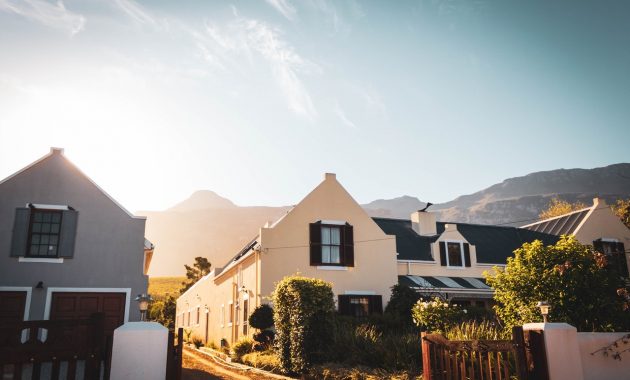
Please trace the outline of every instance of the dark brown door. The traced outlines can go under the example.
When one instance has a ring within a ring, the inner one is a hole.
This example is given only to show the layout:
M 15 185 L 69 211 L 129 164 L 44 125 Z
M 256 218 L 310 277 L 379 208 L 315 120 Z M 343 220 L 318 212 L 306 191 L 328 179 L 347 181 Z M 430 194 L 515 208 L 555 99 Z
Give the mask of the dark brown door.
M 105 335 L 113 335 L 113 330 L 120 326 L 124 323 L 125 307 L 125 293 L 84 293 L 80 292 L 76 293 L 58 292 L 52 293 L 52 299 L 50 317 L 51 320 L 65 319 L 88 318 L 92 313 L 101 312 L 105 314 Z
M 26 298 L 27 292 L 23 291 L 0 291 L 0 322 L 15 321 L 21 321 L 24 319 L 24 315 L 26 303 Z

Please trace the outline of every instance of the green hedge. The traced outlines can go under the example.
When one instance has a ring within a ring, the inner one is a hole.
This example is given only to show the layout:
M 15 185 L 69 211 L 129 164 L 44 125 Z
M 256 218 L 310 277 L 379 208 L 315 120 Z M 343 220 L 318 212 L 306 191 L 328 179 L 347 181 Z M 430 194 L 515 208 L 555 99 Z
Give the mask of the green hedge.
M 273 294 L 274 312 L 274 319 L 276 331 L 276 346 L 282 369 L 287 373 L 306 373 L 313 363 L 320 363 L 324 360 L 328 347 L 332 341 L 334 330 L 334 306 L 332 285 L 322 280 L 296 276 L 288 276 L 278 283 Z

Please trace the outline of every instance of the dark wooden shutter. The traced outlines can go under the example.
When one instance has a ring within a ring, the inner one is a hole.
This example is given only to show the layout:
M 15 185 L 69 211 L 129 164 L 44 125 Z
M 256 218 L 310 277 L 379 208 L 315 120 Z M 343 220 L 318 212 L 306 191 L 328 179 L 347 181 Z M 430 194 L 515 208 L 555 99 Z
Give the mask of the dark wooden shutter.
M 383 313 L 382 300 L 382 296 L 380 295 L 373 295 L 369 297 L 369 306 L 370 314 L 381 314 Z
M 15 216 L 12 234 L 12 238 L 10 256 L 15 257 L 25 256 L 27 251 L 30 216 L 30 208 L 17 208 L 15 212 Z
M 616 246 L 616 250 L 619 262 L 619 266 L 620 274 L 622 277 L 626 278 L 630 277 L 630 274 L 628 268 L 628 263 L 626 258 L 625 249 L 624 243 L 618 242 Z
M 321 221 L 316 223 L 312 223 L 309 225 L 310 229 L 309 237 L 310 243 L 310 265 L 313 266 L 321 264 L 322 255 L 321 252 Z
M 603 243 L 601 239 L 596 239 L 598 240 L 593 241 L 593 246 L 595 251 L 602 253 L 603 253 Z
M 343 260 L 342 265 L 349 267 L 354 267 L 354 247 L 353 230 L 353 226 L 347 223 L 343 228 Z
M 350 298 L 350 296 L 346 295 L 339 295 L 338 298 L 338 310 L 339 314 L 344 315 L 351 315 Z
M 446 256 L 446 246 L 445 242 L 439 242 L 440 257 L 441 265 L 441 266 L 445 266 L 447 265 Z
M 59 258 L 73 258 L 75 243 L 78 218 L 78 212 L 73 210 L 64 210 L 62 214 L 59 247 Z
M 471 265 L 470 250 L 469 243 L 463 243 L 464 249 L 465 266 L 467 267 L 471 267 Z

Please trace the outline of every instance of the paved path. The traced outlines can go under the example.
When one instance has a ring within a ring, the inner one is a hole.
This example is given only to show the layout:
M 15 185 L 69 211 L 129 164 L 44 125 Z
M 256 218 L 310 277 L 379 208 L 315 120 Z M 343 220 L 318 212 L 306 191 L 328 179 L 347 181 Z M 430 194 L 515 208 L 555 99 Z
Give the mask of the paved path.
M 229 367 L 205 355 L 196 352 L 186 347 L 183 353 L 183 369 L 182 376 L 183 380 L 225 380 L 229 379 L 240 380 L 278 380 L 275 378 L 269 377 L 254 373 L 240 370 Z

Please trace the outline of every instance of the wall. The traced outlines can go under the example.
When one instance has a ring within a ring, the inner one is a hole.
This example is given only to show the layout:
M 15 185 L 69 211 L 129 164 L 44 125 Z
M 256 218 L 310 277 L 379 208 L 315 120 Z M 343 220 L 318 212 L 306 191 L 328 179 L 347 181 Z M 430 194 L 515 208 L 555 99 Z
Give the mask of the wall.
M 619 332 L 617 333 L 578 333 L 578 344 L 583 367 L 584 380 L 621 379 L 626 379 L 630 378 L 630 351 L 621 354 L 621 360 L 615 360 L 612 356 L 605 357 L 601 352 L 591 355 L 595 351 L 610 344 L 614 341 L 628 334 L 627 332 Z M 630 348 L 630 341 L 627 345 L 620 344 L 619 350 Z
M 84 288 L 129 288 L 132 297 L 147 290 L 147 276 L 143 275 L 144 237 L 145 219 L 132 217 L 116 204 L 101 191 L 57 150 L 51 155 L 0 184 L 0 287 L 35 287 L 39 280 L 44 282 L 44 289 L 33 289 L 29 319 L 43 319 L 46 300 L 46 288 L 53 287 Z M 17 257 L 9 257 L 15 208 L 23 207 L 28 203 L 70 205 L 79 212 L 74 257 L 70 259 L 64 259 L 63 263 L 33 263 L 19 262 Z M 130 320 L 139 320 L 141 316 L 132 298 L 130 308 Z
M 367 292 L 382 296 L 384 308 L 392 294 L 390 288 L 397 283 L 396 252 L 395 237 L 386 235 L 339 183 L 334 174 L 327 174 L 324 181 L 309 194 L 282 219 L 273 226 L 261 229 L 261 273 L 262 277 L 261 292 L 263 297 L 271 295 L 276 283 L 286 276 L 297 273 L 307 277 L 319 278 L 332 283 L 334 295 Z M 309 224 L 320 220 L 344 221 L 353 226 L 354 240 L 354 267 L 335 268 L 339 271 L 310 265 L 309 232 Z

